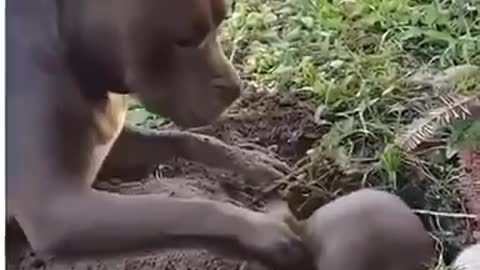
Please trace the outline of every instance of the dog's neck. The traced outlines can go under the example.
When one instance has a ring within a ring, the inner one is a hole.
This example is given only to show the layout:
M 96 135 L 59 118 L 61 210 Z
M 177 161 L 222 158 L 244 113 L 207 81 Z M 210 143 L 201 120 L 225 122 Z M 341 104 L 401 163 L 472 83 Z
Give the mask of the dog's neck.
M 125 88 L 123 69 L 119 52 L 120 43 L 114 31 L 110 31 L 113 26 L 103 21 L 95 22 L 90 22 L 84 13 L 85 5 L 79 2 L 78 5 L 59 5 L 57 12 L 57 23 L 60 38 L 64 48 L 64 52 L 68 67 L 77 81 L 86 97 L 95 99 L 107 97 L 108 91 L 121 94 L 129 93 L 126 86 Z M 98 27 L 90 28 L 87 26 L 92 23 L 98 24 Z M 76 9 L 82 10 L 79 13 Z
M 84 57 L 78 53 L 81 50 L 74 50 L 69 53 L 69 65 L 72 70 L 72 73 L 76 78 L 84 95 L 88 98 L 97 99 L 106 97 L 109 92 L 120 94 L 128 94 L 129 92 L 123 83 L 123 80 L 114 75 L 104 72 L 110 68 L 95 59 Z
M 89 51 L 87 47 L 80 48 L 80 42 L 67 41 L 68 45 L 65 52 L 68 65 L 77 81 L 84 95 L 88 98 L 96 99 L 105 97 L 108 95 L 108 91 L 120 94 L 126 94 L 129 92 L 124 84 L 123 77 L 118 68 L 113 66 L 115 64 L 108 61 L 109 56 L 105 55 L 99 55 L 94 52 Z

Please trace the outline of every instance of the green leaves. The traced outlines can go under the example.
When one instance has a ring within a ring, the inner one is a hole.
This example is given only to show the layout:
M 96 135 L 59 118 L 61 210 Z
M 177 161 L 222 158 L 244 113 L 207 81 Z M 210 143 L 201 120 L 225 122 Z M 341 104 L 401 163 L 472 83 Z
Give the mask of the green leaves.
M 144 109 L 143 108 L 139 108 L 137 109 L 133 109 L 128 111 L 127 116 L 127 121 L 129 124 L 136 125 L 140 125 L 144 123 L 148 120 L 154 119 L 155 117 L 150 113 Z
M 381 155 L 381 163 L 383 171 L 387 174 L 389 181 L 396 190 L 397 188 L 397 175 L 399 172 L 400 166 L 402 162 L 402 156 L 401 151 L 396 145 L 392 144 L 388 144 L 384 149 Z
M 138 100 L 131 98 L 129 98 L 127 106 L 128 108 L 126 120 L 128 124 L 134 125 L 137 126 L 144 126 L 151 122 L 158 124 L 167 122 L 167 120 L 162 118 L 147 111 Z
M 480 146 L 480 120 L 474 119 L 469 119 L 465 120 L 459 120 L 454 122 L 450 127 L 451 133 L 449 137 L 447 146 L 448 146 L 447 158 L 451 158 L 455 154 L 457 153 L 459 149 L 465 147 L 467 148 L 472 147 L 472 148 Z

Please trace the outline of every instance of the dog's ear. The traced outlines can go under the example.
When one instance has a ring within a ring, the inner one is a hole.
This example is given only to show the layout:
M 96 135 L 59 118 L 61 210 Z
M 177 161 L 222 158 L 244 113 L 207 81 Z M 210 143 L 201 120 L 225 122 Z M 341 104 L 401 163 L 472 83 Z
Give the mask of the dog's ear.
M 181 46 L 198 46 L 207 36 L 210 32 L 214 31 L 223 20 L 226 14 L 225 0 L 183 0 L 179 1 L 166 1 L 168 4 L 165 9 L 161 9 L 164 11 L 162 25 L 169 27 L 163 30 L 165 34 L 171 37 L 175 43 Z

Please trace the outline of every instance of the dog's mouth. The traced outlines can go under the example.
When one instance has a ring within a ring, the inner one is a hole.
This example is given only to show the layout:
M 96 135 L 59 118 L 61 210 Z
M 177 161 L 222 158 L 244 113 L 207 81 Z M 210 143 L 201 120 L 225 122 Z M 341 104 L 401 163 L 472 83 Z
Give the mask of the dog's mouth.
M 218 96 L 223 104 L 224 107 L 227 108 L 241 96 L 242 92 L 242 88 L 243 86 L 241 82 L 227 82 L 223 79 L 214 79 L 211 83 L 211 88 L 216 90 L 218 92 Z
M 187 118 L 187 116 L 183 116 L 183 114 L 179 114 L 178 116 L 174 117 L 170 117 L 170 118 L 175 124 L 181 128 L 185 129 L 196 128 L 206 126 L 212 123 L 216 118 L 208 118 L 210 119 L 198 117 L 198 115 L 194 114 L 189 114 Z
M 222 80 L 213 80 L 209 86 L 209 90 L 204 92 L 205 95 L 197 94 L 184 97 L 176 96 L 169 97 L 165 96 L 162 97 L 154 95 L 138 93 L 135 95 L 144 106 L 146 110 L 152 113 L 169 119 L 178 126 L 184 128 L 194 128 L 209 125 L 217 119 L 240 97 L 242 90 L 240 84 L 229 84 Z
M 210 124 L 218 118 L 222 114 L 224 110 L 212 110 L 210 106 L 209 111 L 204 111 L 200 113 L 190 106 L 184 105 L 181 107 L 176 107 L 169 104 L 160 104 L 140 98 L 140 100 L 143 105 L 145 109 L 151 113 L 167 118 L 179 127 L 187 129 L 190 128 L 195 128 L 205 126 Z

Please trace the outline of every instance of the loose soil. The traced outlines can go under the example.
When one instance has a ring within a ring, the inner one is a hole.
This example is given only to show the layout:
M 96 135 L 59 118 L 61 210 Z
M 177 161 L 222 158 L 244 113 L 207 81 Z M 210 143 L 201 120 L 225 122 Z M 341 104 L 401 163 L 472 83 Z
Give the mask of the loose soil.
M 327 130 L 314 122 L 315 107 L 311 95 L 305 92 L 299 92 L 280 94 L 272 94 L 250 90 L 237 102 L 232 107 L 226 115 L 210 126 L 194 130 L 197 132 L 214 136 L 229 144 L 241 146 L 256 145 L 280 159 L 292 165 L 303 157 L 307 151 Z M 167 163 L 160 165 L 156 171 L 148 178 L 133 182 L 126 182 L 119 179 L 112 179 L 96 182 L 95 188 L 126 194 L 162 193 L 174 197 L 192 198 L 198 197 L 227 202 L 250 208 L 262 208 L 258 199 L 260 192 L 245 185 L 243 179 L 239 176 L 227 171 L 210 168 L 198 163 L 180 159 L 173 159 Z M 131 256 L 102 260 L 83 260 L 69 264 L 52 261 L 43 262 L 38 260 L 31 251 L 20 229 L 10 225 L 7 232 L 7 269 L 20 269 L 31 270 L 35 269 L 108 270 L 152 270 L 156 269 L 179 270 L 266 269 L 257 263 L 223 258 L 204 250 L 170 250 L 149 253 L 143 256 Z M 151 123 L 147 127 L 156 129 L 175 128 L 174 126 L 158 126 Z

